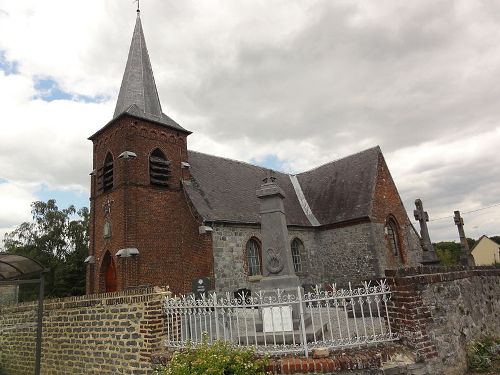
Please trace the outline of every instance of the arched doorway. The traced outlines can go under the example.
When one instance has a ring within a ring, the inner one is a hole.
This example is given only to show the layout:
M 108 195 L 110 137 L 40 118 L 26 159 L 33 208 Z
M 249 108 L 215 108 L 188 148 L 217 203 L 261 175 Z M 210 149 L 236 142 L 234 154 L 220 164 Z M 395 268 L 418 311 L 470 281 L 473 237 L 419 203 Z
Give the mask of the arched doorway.
M 113 292 L 117 291 L 117 275 L 115 263 L 109 252 L 106 252 L 103 260 L 102 267 L 102 273 L 104 280 L 104 292 Z

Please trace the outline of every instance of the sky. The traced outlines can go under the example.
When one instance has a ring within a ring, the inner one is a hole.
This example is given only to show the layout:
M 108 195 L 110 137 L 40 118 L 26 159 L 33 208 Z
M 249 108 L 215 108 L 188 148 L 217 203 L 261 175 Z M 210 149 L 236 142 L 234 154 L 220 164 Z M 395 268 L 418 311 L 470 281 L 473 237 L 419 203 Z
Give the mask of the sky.
M 192 132 L 187 141 L 190 149 L 258 164 L 294 174 L 377 145 L 381 147 L 412 223 L 415 198 L 421 198 L 430 216 L 429 228 L 432 241 L 459 240 L 452 217 L 454 209 L 463 212 L 467 237 L 500 235 L 500 86 L 496 80 L 500 75 L 500 2 L 493 0 L 348 1 L 332 0 L 142 0 L 141 17 L 163 111 Z M 0 237 L 30 217 L 30 202 L 55 198 L 60 207 L 88 205 L 93 145 L 86 139 L 112 118 L 135 21 L 135 4 L 130 0 L 0 0 Z

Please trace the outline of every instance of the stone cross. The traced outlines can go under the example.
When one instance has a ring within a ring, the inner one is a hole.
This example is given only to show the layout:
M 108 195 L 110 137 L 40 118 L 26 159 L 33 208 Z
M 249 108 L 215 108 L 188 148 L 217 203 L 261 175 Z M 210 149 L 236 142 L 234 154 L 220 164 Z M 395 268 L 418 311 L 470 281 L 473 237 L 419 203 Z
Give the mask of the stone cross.
M 461 246 L 460 263 L 465 266 L 475 266 L 475 262 L 473 257 L 471 254 L 470 250 L 464 230 L 464 223 L 463 219 L 460 215 L 460 211 L 454 211 L 454 222 L 458 229 L 460 240 Z
M 414 216 L 417 221 L 419 221 L 421 238 L 420 239 L 421 245 L 423 249 L 422 260 L 422 264 L 428 265 L 435 264 L 439 264 L 439 260 L 437 257 L 429 235 L 427 224 L 429 217 L 428 212 L 424 211 L 422 202 L 419 198 L 415 200 L 416 209 L 414 212 Z

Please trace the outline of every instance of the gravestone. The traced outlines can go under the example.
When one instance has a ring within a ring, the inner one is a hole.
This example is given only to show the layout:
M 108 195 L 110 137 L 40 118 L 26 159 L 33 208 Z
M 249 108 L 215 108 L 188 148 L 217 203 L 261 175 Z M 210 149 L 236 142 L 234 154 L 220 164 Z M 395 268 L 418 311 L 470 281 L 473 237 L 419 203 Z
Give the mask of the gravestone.
M 211 289 L 212 291 L 212 285 L 211 280 L 212 279 L 204 277 L 206 278 L 198 278 L 193 280 L 192 283 L 192 292 L 197 300 L 202 299 L 204 294 L 205 297 L 208 297 L 208 293 Z
M 423 251 L 422 258 L 422 264 L 427 265 L 439 264 L 439 260 L 436 254 L 430 238 L 427 226 L 427 222 L 429 221 L 429 217 L 428 212 L 424 211 L 422 202 L 419 198 L 415 200 L 416 210 L 414 210 L 414 215 L 415 219 L 419 221 L 420 227 L 420 233 L 421 237 L 420 240 Z
M 475 262 L 470 250 L 464 230 L 464 223 L 463 219 L 460 215 L 460 211 L 454 211 L 454 222 L 458 229 L 460 239 L 461 249 L 460 259 L 460 263 L 465 266 L 475 266 Z

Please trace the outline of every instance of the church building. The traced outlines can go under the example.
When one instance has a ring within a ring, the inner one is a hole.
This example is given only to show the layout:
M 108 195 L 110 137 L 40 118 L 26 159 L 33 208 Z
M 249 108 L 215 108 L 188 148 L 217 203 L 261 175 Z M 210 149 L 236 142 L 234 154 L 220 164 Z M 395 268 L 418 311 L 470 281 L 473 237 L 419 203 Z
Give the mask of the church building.
M 121 290 L 147 285 L 168 285 L 174 293 L 191 293 L 193 280 L 209 277 L 215 290 L 232 292 L 242 288 L 256 290 L 262 277 L 263 255 L 259 203 L 256 193 L 269 171 L 265 168 L 238 161 L 188 150 L 187 143 L 190 132 L 163 113 L 138 12 L 127 62 L 113 118 L 90 138 L 93 143 L 93 170 L 91 174 L 91 208 L 89 256 L 87 260 L 87 294 Z M 382 277 L 385 269 L 417 265 L 422 259 L 420 240 L 407 215 L 380 148 L 375 147 L 295 175 L 273 171 L 277 185 L 282 189 L 285 215 L 294 270 L 303 285 L 328 282 L 342 285 Z

